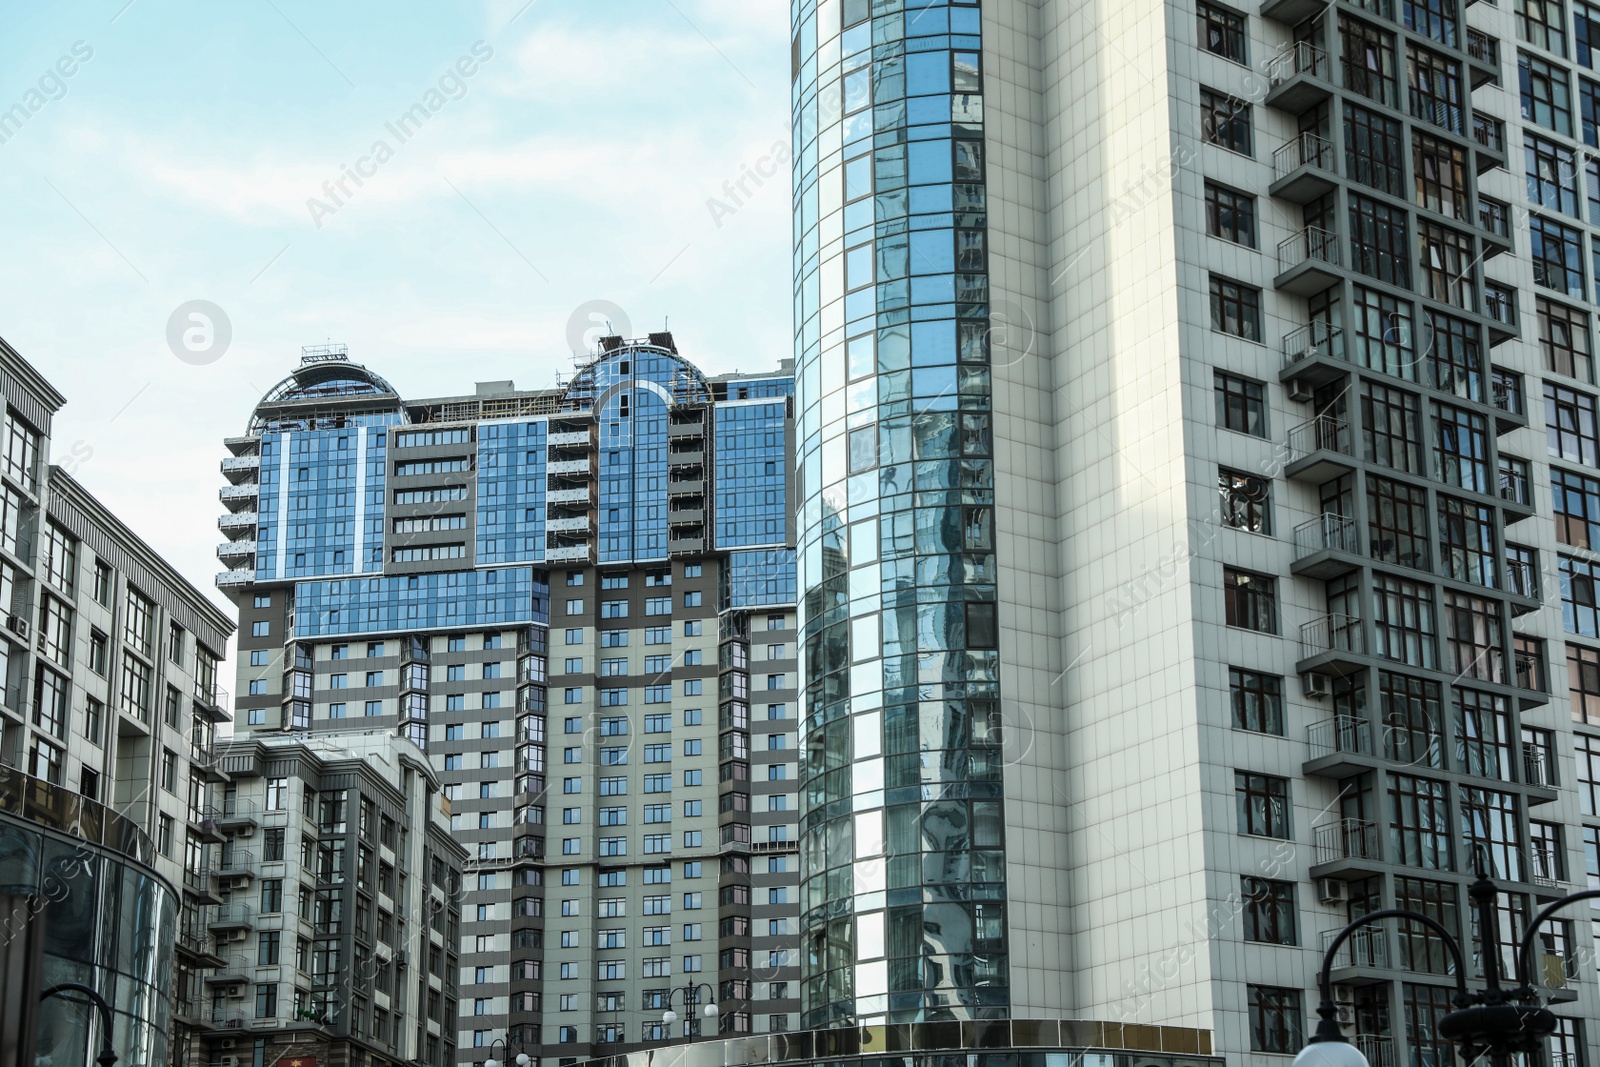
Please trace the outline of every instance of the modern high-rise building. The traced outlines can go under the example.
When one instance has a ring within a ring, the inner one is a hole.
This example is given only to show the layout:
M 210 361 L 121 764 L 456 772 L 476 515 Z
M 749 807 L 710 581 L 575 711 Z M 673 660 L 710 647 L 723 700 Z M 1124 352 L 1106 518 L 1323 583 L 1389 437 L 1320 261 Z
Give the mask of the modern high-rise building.
M 228 721 L 227 692 L 217 687 L 217 669 L 234 623 L 59 465 L 50 464 L 52 419 L 65 400 L 29 362 L 0 340 L 0 394 L 4 407 L 3 457 L 0 461 L 0 894 L 18 903 L 0 917 L 6 944 L 30 938 L 42 952 L 41 982 L 83 982 L 109 1001 L 114 1012 L 111 1039 L 124 1065 L 190 1064 L 197 1035 L 210 1029 L 199 980 L 215 957 L 206 924 L 220 898 L 211 855 L 218 837 L 213 790 L 223 778 L 215 759 L 215 726 Z M 41 1062 L 86 1064 L 101 1047 L 98 1025 L 82 1007 L 54 998 L 32 1017 Z M 40 988 L 25 981 L 23 993 L 36 1000 Z M 71 461 L 86 462 L 84 451 L 73 449 Z
M 607 337 L 561 390 L 519 391 L 509 382 L 480 383 L 471 395 L 410 401 L 339 348 L 314 350 L 256 406 L 243 433 L 226 441 L 221 587 L 240 605 L 236 745 L 364 731 L 408 739 L 440 776 L 453 836 L 467 848 L 458 944 L 450 945 L 444 991 L 460 1000 L 448 1041 L 425 1061 L 571 1060 L 710 1034 L 705 1008 L 717 1004 L 716 1027 L 727 1033 L 786 1031 L 799 1025 L 797 719 L 791 372 L 706 377 L 662 333 L 637 342 Z M 357 990 L 320 999 L 338 1018 Z
M 1468 941 L 1479 935 L 1464 892 L 1481 861 L 1498 884 L 1500 941 L 1550 899 L 1600 878 L 1600 470 L 1594 353 L 1600 266 L 1599 8 L 1564 0 L 1213 3 L 1092 5 L 1036 0 L 797 0 L 793 5 L 795 406 L 802 698 L 801 1027 L 910 1029 L 917 1049 L 967 1041 L 988 1020 L 1007 1020 L 1014 1039 L 1056 1019 L 1154 1053 L 1162 1043 L 1253 1065 L 1299 1049 L 1316 1006 L 1314 973 L 1330 933 L 1379 906 L 1421 909 Z M 1390 924 L 1354 940 L 1334 972 L 1347 1027 L 1376 1067 L 1431 1067 L 1450 1055 L 1437 1029 L 1455 981 L 1435 935 Z M 1600 914 L 1576 907 L 1541 930 L 1535 981 L 1556 1002 L 1552 1062 L 1574 1067 L 1600 1056 Z

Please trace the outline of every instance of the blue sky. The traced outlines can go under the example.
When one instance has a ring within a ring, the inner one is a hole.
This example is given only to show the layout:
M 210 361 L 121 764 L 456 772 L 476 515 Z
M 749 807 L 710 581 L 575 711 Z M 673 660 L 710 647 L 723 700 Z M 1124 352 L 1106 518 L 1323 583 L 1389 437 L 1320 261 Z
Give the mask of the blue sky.
M 254 401 L 296 363 L 301 345 L 341 342 L 410 397 L 470 392 L 474 381 L 504 379 L 539 388 L 570 372 L 569 319 L 586 302 L 605 299 L 622 308 L 637 336 L 669 323 L 684 354 L 713 372 L 770 368 L 790 353 L 788 177 L 788 4 L 770 0 L 66 0 L 8 6 L 0 50 L 0 112 L 23 105 L 0 130 L 0 333 L 70 398 L 55 427 L 55 456 L 191 579 L 213 594 L 221 437 L 241 431 Z M 181 362 L 166 345 L 168 319 L 182 303 L 211 300 L 232 323 L 231 347 L 208 365 Z M 713 213 L 707 201 L 753 170 L 773 174 L 762 185 L 746 177 L 737 210 Z M 419 102 L 427 118 L 402 141 L 389 126 Z

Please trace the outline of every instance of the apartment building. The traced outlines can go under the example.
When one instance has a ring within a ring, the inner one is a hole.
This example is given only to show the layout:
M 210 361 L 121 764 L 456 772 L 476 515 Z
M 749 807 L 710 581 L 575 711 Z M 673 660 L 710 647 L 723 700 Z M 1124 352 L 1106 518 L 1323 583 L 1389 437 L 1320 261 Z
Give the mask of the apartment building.
M 1109 7 L 1040 0 L 798 0 L 793 5 L 796 450 L 804 770 L 801 1021 L 806 1028 L 1065 1019 L 1107 1026 L 1154 1053 L 1143 1026 L 1192 1032 L 1195 1050 L 1253 1066 L 1299 1050 L 1314 1020 L 1316 968 L 1332 932 L 1375 907 L 1410 906 L 1476 942 L 1465 890 L 1481 861 L 1497 885 L 1500 943 L 1548 900 L 1600 879 L 1600 728 L 1591 523 L 1600 499 L 1593 414 L 1600 187 L 1591 6 L 1566 0 L 1271 1 L 1248 8 L 1202 0 Z M 1334 971 L 1346 1027 L 1374 1065 L 1430 1067 L 1451 1055 L 1436 1029 L 1454 983 L 1438 937 L 1392 924 L 1355 939 Z M 1537 983 L 1562 1021 L 1547 1053 L 1555 1064 L 1595 1062 L 1597 916 L 1577 906 L 1540 930 Z
M 679 354 L 669 333 L 635 341 L 607 337 L 562 389 L 531 391 L 492 381 L 463 396 L 410 400 L 339 348 L 310 350 L 226 444 L 221 588 L 240 605 L 238 735 L 244 742 L 370 730 L 404 739 L 425 755 L 442 784 L 451 835 L 467 849 L 453 984 L 461 1006 L 452 1041 L 463 1064 L 517 1054 L 560 1061 L 647 1047 L 700 1034 L 712 1002 L 721 1032 L 784 1031 L 798 1024 L 796 634 L 790 481 L 792 376 L 787 371 L 708 378 Z

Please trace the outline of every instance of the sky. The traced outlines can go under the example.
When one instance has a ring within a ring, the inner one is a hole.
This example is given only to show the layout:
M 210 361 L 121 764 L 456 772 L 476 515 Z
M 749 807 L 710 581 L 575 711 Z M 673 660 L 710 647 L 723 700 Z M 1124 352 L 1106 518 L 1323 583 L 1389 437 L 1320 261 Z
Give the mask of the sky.
M 670 327 L 683 354 L 711 373 L 772 368 L 790 353 L 788 165 L 788 4 L 775 0 L 52 0 L 47 4 L 0 2 L 0 334 L 69 398 L 54 424 L 52 456 L 215 602 L 222 438 L 243 432 L 255 401 L 296 366 L 302 346 L 340 343 L 409 398 L 470 393 L 474 382 L 513 379 L 522 388 L 551 387 L 606 323 L 631 337 Z

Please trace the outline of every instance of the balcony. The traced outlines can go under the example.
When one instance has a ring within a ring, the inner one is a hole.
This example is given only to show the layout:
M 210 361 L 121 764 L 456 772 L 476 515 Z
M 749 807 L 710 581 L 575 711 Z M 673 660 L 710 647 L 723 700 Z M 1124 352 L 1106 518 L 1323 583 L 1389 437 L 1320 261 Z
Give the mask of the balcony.
M 1265 101 L 1267 106 L 1276 108 L 1297 116 L 1319 103 L 1330 98 L 1333 90 L 1329 81 L 1331 66 L 1326 51 L 1304 41 L 1296 41 L 1287 46 L 1267 63 L 1269 88 Z
M 550 449 L 587 449 L 591 447 L 592 441 L 590 433 L 583 431 L 572 432 L 550 433 L 547 438 L 547 444 Z
M 1303 769 L 1306 774 L 1340 780 L 1372 769 L 1373 747 L 1371 725 L 1368 720 L 1347 715 L 1337 715 L 1332 718 L 1312 724 L 1307 731 L 1308 757 Z
M 705 484 L 703 477 L 673 477 L 668 480 L 667 493 L 671 496 L 703 495 Z
M 1360 566 L 1361 549 L 1359 532 L 1355 519 L 1331 513 L 1325 513 L 1296 527 L 1293 532 L 1294 556 L 1291 573 L 1325 580 L 1348 572 Z
M 1466 41 L 1471 81 L 1471 88 L 1476 89 L 1484 85 L 1500 82 L 1500 64 L 1498 42 L 1495 38 L 1476 28 L 1468 27 L 1466 33 Z
M 546 464 L 546 472 L 548 476 L 557 477 L 586 477 L 592 472 L 589 459 L 578 459 L 570 460 L 551 461 Z
M 1299 656 L 1297 672 L 1301 674 L 1317 671 L 1331 671 L 1343 675 L 1359 671 L 1364 666 L 1361 658 L 1365 652 L 1362 619 L 1342 613 L 1331 613 L 1301 626 Z
M 1490 380 L 1492 405 L 1495 409 L 1497 433 L 1506 433 L 1512 430 L 1526 427 L 1528 423 L 1522 375 L 1516 372 L 1492 366 Z
M 1303 479 L 1318 485 L 1355 469 L 1352 454 L 1352 436 L 1349 424 L 1330 415 L 1319 415 L 1290 429 L 1287 438 L 1287 463 L 1283 471 L 1286 477 Z
M 1532 788 L 1548 791 L 1551 795 L 1549 799 L 1553 799 L 1558 785 L 1553 764 L 1544 749 L 1536 745 L 1524 743 L 1522 747 L 1523 783 Z
M 1570 890 L 1561 863 L 1561 858 L 1555 850 L 1535 846 L 1528 850 L 1526 868 L 1530 883 L 1540 888 L 1563 894 Z
M 692 535 L 682 531 L 669 531 L 668 552 L 673 555 L 693 555 L 703 553 L 705 549 L 705 539 L 703 535 Z
M 220 464 L 220 470 L 230 483 L 237 485 L 244 481 L 258 479 L 261 462 L 259 455 L 244 455 L 223 458 Z
M 254 911 L 249 905 L 241 903 L 229 903 L 217 907 L 208 919 L 208 927 L 213 931 L 233 929 L 248 929 L 254 926 Z
M 574 488 L 572 489 L 549 489 L 546 494 L 546 501 L 548 506 L 591 506 L 593 499 L 593 491 L 588 488 Z
M 1488 321 L 1488 331 L 1491 348 L 1518 336 L 1518 317 L 1515 296 L 1516 290 L 1509 286 L 1485 280 L 1483 299 L 1484 316 Z
M 1308 387 L 1316 388 L 1343 377 L 1349 371 L 1341 328 L 1325 321 L 1314 321 L 1285 335 L 1281 342 L 1283 363 L 1279 379 L 1298 379 Z
M 577 517 L 557 518 L 547 518 L 545 526 L 547 533 L 580 532 L 587 532 L 591 521 L 586 515 Z
M 234 569 L 218 573 L 215 580 L 218 587 L 224 589 L 241 587 L 255 581 L 255 569 Z
M 1481 114 L 1475 114 L 1473 118 L 1472 136 L 1478 147 L 1475 154 L 1477 172 L 1481 174 L 1497 167 L 1506 167 L 1505 127 L 1503 121 Z
M 253 569 L 258 546 L 258 542 L 251 540 L 232 541 L 219 544 L 216 551 L 218 558 L 225 563 L 236 561 L 248 561 Z
M 1354 878 L 1375 870 L 1380 859 L 1379 844 L 1379 828 L 1375 822 L 1353 819 L 1337 819 L 1313 827 L 1314 864 L 1312 877 L 1347 875 Z
M 221 878 L 254 878 L 256 858 L 252 850 L 235 848 L 224 851 L 215 871 L 216 875 Z
M 1264 0 L 1260 10 L 1262 17 L 1275 21 L 1291 29 L 1327 8 L 1327 0 Z
M 228 985 L 247 981 L 254 973 L 254 969 L 247 956 L 242 953 L 232 953 L 222 957 L 222 963 L 203 979 L 206 984 Z
M 573 545 L 550 546 L 545 550 L 546 562 L 569 562 L 580 561 L 587 562 L 591 560 L 591 545 L 587 543 Z
M 1505 521 L 1509 523 L 1534 515 L 1528 462 L 1501 454 L 1497 468 L 1498 494 L 1502 502 Z
M 1329 288 L 1340 280 L 1341 255 L 1338 235 L 1321 227 L 1309 226 L 1280 242 L 1277 247 L 1278 273 L 1273 282 L 1274 288 L 1301 296 L 1310 296 Z
M 254 531 L 258 524 L 258 514 L 252 511 L 225 514 L 219 518 L 218 523 L 219 530 L 225 534 Z
M 212 1007 L 209 1018 L 212 1025 L 223 1030 L 240 1030 L 248 1028 L 251 1021 L 247 1012 L 241 1008 Z M 275 1019 L 271 1023 L 275 1026 Z
M 1508 558 L 1505 562 L 1501 583 L 1503 589 L 1512 599 L 1511 607 L 1513 615 L 1521 615 L 1540 607 L 1539 575 L 1528 561 Z
M 257 826 L 258 806 L 254 800 L 236 799 L 231 805 L 227 804 L 216 815 L 217 824 L 224 829 L 237 829 L 248 826 L 252 827 Z
M 1510 207 L 1505 203 L 1480 195 L 1478 204 L 1477 227 L 1483 243 L 1483 258 L 1486 260 L 1500 254 L 1513 251 L 1513 244 Z
M 1332 142 L 1314 133 L 1302 132 L 1274 152 L 1274 179 L 1269 188 L 1270 195 L 1296 203 L 1305 204 L 1320 197 L 1333 189 L 1336 161 Z
M 703 466 L 705 457 L 703 445 L 699 447 L 683 448 L 675 446 L 669 448 L 668 461 L 670 467 Z
M 1391 967 L 1388 931 L 1379 925 L 1358 928 L 1340 947 L 1333 957 L 1333 971 L 1382 969 Z M 1342 928 L 1323 931 L 1321 937 L 1321 951 L 1325 953 Z M 1353 981 L 1353 975 L 1334 979 L 1342 985 Z
M 1355 1034 L 1351 1039 L 1355 1046 L 1365 1056 L 1370 1067 L 1396 1067 L 1396 1062 L 1393 1038 L 1388 1036 L 1365 1034 Z
M 668 519 L 670 525 L 679 526 L 698 526 L 704 523 L 705 513 L 703 507 L 677 507 L 669 508 Z
M 252 484 L 247 485 L 229 485 L 219 488 L 219 501 L 234 511 L 243 510 L 247 504 L 250 510 L 256 510 L 254 506 L 259 498 L 259 486 Z

